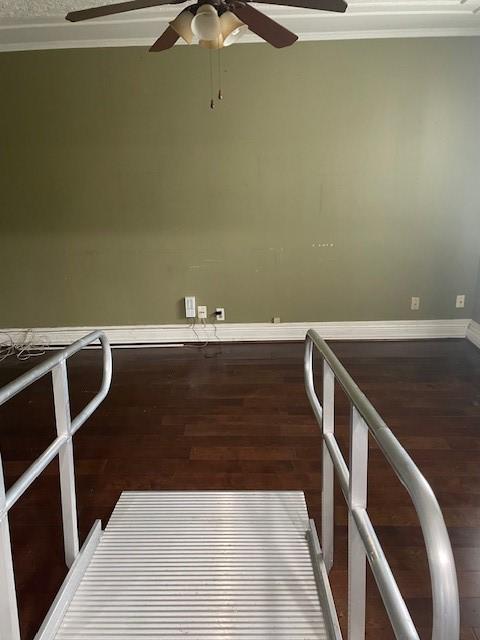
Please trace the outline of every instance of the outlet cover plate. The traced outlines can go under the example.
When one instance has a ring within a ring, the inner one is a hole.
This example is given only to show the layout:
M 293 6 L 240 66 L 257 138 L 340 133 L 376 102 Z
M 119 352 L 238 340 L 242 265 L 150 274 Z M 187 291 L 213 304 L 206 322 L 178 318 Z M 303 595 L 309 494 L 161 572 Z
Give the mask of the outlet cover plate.
M 415 296 L 411 298 L 411 310 L 419 310 L 420 306 L 420 297 L 415 297 Z

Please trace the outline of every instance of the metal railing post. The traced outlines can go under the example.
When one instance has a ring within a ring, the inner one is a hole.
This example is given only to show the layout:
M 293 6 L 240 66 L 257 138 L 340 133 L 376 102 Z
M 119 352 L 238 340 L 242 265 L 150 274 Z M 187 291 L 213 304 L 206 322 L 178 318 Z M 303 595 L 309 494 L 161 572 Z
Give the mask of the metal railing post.
M 419 636 L 379 541 L 366 509 L 367 492 L 368 436 L 370 434 L 412 499 L 422 530 L 428 559 L 432 588 L 433 619 L 432 640 L 458 640 L 460 631 L 458 586 L 454 559 L 446 525 L 437 500 L 425 478 L 403 447 L 327 344 L 314 330 L 309 330 L 306 337 L 304 367 L 306 393 L 318 424 L 322 429 L 323 440 L 331 460 L 349 509 L 349 640 L 365 640 L 365 626 L 366 558 L 370 566 L 396 637 L 405 640 L 419 640 Z M 350 471 L 332 432 L 327 432 L 334 418 L 327 413 L 334 408 L 327 396 L 331 393 L 330 372 L 326 369 L 323 408 L 316 394 L 313 382 L 313 349 L 316 348 L 333 375 L 335 383 L 340 385 L 352 403 L 350 442 Z M 328 501 L 322 497 L 322 507 L 326 515 L 329 509 Z M 325 515 L 325 531 L 329 531 L 329 518 Z M 329 549 L 328 539 L 322 543 Z
M 327 362 L 323 359 L 323 398 L 322 429 L 323 433 L 322 454 L 322 499 L 321 530 L 323 557 L 327 572 L 331 570 L 333 563 L 334 541 L 334 466 L 325 439 L 325 434 L 334 434 L 334 403 L 335 377 L 333 372 Z
M 8 517 L 8 512 L 53 459 L 58 455 L 66 564 L 70 567 L 79 554 L 79 546 L 72 436 L 87 420 L 107 395 L 110 386 L 112 374 L 112 361 L 110 345 L 104 332 L 97 330 L 85 336 L 68 347 L 42 361 L 35 367 L 0 389 L 0 406 L 46 374 L 52 372 L 57 437 L 14 483 L 6 492 L 5 488 L 2 465 L 0 456 L 0 640 L 20 640 L 18 614 Z M 97 339 L 101 342 L 103 353 L 103 373 L 101 387 L 96 395 L 72 421 L 71 421 L 66 360 Z
M 6 497 L 2 461 L 0 455 L 0 640 L 20 640 L 20 633 L 18 617 L 18 612 L 13 565 L 8 518 L 6 507 Z
M 71 432 L 71 420 L 66 362 L 65 359 L 52 369 L 52 376 L 57 434 L 59 436 L 67 436 L 67 439 L 59 451 L 59 468 L 63 525 L 65 556 L 65 560 L 68 567 L 72 565 L 79 552 L 79 543 L 75 484 L 73 446 Z
M 348 519 L 348 607 L 349 611 L 348 628 L 348 640 L 364 640 L 365 636 L 366 582 L 366 554 L 364 545 L 353 516 L 353 510 L 366 510 L 367 498 L 368 433 L 368 427 L 356 408 L 352 403 L 351 408 L 350 446 L 349 510 Z

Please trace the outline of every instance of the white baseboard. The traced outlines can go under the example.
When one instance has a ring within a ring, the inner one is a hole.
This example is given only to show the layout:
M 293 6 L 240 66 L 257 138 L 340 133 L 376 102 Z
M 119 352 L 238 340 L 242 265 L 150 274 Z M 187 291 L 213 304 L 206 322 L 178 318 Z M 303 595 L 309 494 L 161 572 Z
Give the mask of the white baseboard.
M 472 320 L 467 328 L 466 335 L 467 339 L 475 345 L 476 347 L 480 349 L 480 323 L 476 322 L 477 321 Z
M 211 325 L 196 325 L 194 330 L 190 325 L 182 324 L 169 325 L 90 327 L 33 328 L 33 344 L 40 344 L 45 341 L 50 345 L 57 346 L 69 344 L 96 328 L 103 328 L 112 344 L 133 345 L 143 344 L 147 345 L 204 341 L 241 342 L 270 341 L 299 341 L 304 339 L 308 329 L 313 328 L 325 339 L 348 340 L 391 340 L 445 338 L 465 338 L 471 320 L 459 319 L 444 320 L 390 321 L 329 322 L 274 323 L 217 323 L 216 328 Z M 15 341 L 23 341 L 26 329 L 3 329 L 2 331 L 10 334 Z

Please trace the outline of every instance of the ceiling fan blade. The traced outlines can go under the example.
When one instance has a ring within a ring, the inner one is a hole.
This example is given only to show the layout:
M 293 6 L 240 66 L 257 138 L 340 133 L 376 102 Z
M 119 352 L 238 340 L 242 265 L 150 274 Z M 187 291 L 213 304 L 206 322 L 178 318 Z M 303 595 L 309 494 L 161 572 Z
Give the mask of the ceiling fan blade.
M 177 33 L 171 26 L 168 26 L 166 30 L 163 33 L 156 41 L 152 46 L 149 51 L 152 52 L 157 52 L 166 50 L 171 48 L 176 43 L 180 36 Z
M 109 15 L 117 14 L 130 11 L 167 4 L 176 4 L 175 0 L 133 0 L 125 2 L 112 4 L 81 10 L 71 12 L 67 14 L 66 19 L 71 22 L 82 21 Z
M 249 29 L 276 48 L 281 48 L 292 45 L 298 39 L 297 35 L 291 32 L 284 27 L 267 16 L 249 5 L 242 3 L 235 2 L 228 6 L 232 12 L 243 22 L 247 25 Z
M 344 13 L 349 5 L 343 0 L 254 0 L 255 2 L 269 4 L 279 5 L 303 8 L 333 12 Z

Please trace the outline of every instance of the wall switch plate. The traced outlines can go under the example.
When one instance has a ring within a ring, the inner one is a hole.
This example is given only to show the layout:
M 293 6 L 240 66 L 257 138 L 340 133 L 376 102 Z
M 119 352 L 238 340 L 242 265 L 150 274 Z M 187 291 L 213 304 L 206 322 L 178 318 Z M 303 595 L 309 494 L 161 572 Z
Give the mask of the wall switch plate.
M 196 316 L 196 305 L 195 296 L 185 296 L 185 314 L 186 318 L 195 318 Z
M 465 306 L 465 294 L 461 294 L 456 296 L 456 308 L 464 308 Z
M 198 319 L 206 319 L 207 317 L 207 306 L 202 305 L 198 305 L 197 310 L 197 315 Z
M 412 297 L 411 300 L 411 310 L 419 310 L 420 306 L 420 297 Z
M 216 308 L 215 312 L 216 320 L 219 321 L 225 321 L 225 309 L 223 308 Z

